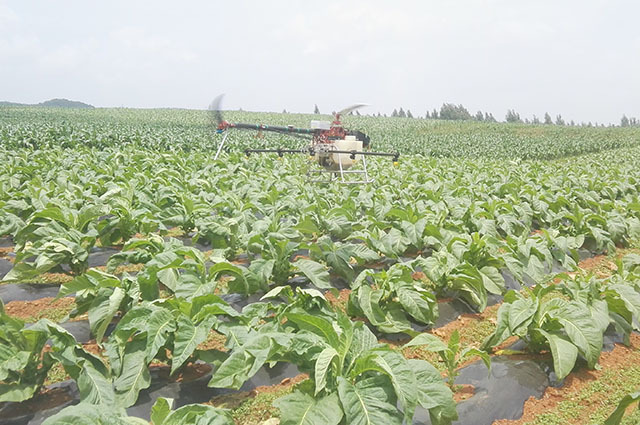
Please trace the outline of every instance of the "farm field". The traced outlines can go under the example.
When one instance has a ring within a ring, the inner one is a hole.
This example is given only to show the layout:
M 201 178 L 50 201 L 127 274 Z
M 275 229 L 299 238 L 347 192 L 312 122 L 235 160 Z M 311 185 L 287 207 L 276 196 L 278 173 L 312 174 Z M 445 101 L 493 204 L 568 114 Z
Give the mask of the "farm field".
M 561 424 L 603 423 L 624 396 L 640 389 L 640 154 L 640 128 L 573 127 L 354 116 L 344 117 L 345 124 L 368 133 L 374 150 L 401 153 L 397 166 L 387 159 L 368 160 L 372 185 L 311 185 L 304 174 L 311 165 L 305 156 L 243 155 L 243 148 L 302 147 L 299 138 L 234 131 L 220 160 L 213 160 L 218 140 L 205 111 L 171 110 L 0 108 L 0 361 L 0 424 L 124 423 L 183 424 Z M 226 120 L 306 127 L 317 115 L 228 112 Z M 621 424 L 640 423 L 640 412 L 629 409 Z

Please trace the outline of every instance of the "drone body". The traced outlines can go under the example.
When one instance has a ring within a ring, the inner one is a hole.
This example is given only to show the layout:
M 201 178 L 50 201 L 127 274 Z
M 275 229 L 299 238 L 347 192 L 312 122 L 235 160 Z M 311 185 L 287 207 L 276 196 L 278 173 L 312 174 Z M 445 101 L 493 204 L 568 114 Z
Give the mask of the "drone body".
M 338 180 L 343 183 L 368 183 L 372 181 L 368 176 L 365 156 L 385 156 L 392 157 L 394 162 L 398 161 L 399 153 L 387 153 L 364 151 L 370 144 L 370 138 L 365 133 L 345 129 L 340 119 L 342 115 L 347 114 L 365 105 L 361 104 L 354 105 L 335 114 L 333 122 L 312 120 L 310 128 L 297 128 L 293 126 L 272 126 L 261 124 L 230 123 L 222 119 L 219 107 L 221 95 L 212 104 L 210 109 L 214 112 L 217 123 L 217 132 L 225 134 L 220 144 L 215 157 L 217 160 L 227 135 L 227 131 L 231 129 L 238 129 L 276 132 L 286 134 L 291 134 L 310 139 L 309 147 L 302 149 L 244 149 L 247 156 L 253 153 L 277 153 L 281 158 L 284 154 L 295 153 L 307 153 L 311 159 L 321 166 L 322 170 L 311 170 L 306 174 L 329 173 L 329 180 L 311 180 L 317 182 Z M 361 160 L 362 164 L 361 170 L 349 170 L 352 166 Z M 348 179 L 347 174 L 361 175 L 362 179 L 358 180 Z

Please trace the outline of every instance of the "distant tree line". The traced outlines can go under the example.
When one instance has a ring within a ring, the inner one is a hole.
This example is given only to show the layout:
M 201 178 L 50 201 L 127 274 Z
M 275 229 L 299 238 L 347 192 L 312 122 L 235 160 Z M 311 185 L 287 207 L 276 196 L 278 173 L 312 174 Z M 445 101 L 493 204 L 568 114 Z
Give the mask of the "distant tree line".
M 424 118 L 429 119 L 452 120 L 471 120 L 485 122 L 498 122 L 491 113 L 479 111 L 472 115 L 462 104 L 444 103 L 439 110 L 435 108 L 431 111 L 426 111 Z M 509 109 L 505 116 L 505 122 L 510 123 L 536 124 L 566 126 L 599 127 L 603 127 L 606 125 L 589 122 L 585 122 L 577 123 L 572 120 L 566 123 L 561 114 L 556 115 L 555 121 L 547 111 L 543 116 L 542 120 L 535 115 L 530 119 L 526 118 L 521 118 L 520 114 L 513 109 Z M 623 115 L 620 122 L 620 127 L 629 127 L 640 126 L 640 119 Z M 391 112 L 391 117 L 408 118 L 414 118 L 414 116 L 409 109 L 405 110 L 401 107 Z M 371 116 L 384 117 L 388 116 L 379 112 Z M 314 105 L 314 113 L 319 114 L 320 112 L 317 105 Z M 354 114 L 361 115 L 357 110 Z M 415 118 L 421 118 L 420 116 L 416 116 Z
M 640 126 L 640 120 L 634 117 L 627 117 L 624 113 L 621 119 L 620 126 L 623 127 Z

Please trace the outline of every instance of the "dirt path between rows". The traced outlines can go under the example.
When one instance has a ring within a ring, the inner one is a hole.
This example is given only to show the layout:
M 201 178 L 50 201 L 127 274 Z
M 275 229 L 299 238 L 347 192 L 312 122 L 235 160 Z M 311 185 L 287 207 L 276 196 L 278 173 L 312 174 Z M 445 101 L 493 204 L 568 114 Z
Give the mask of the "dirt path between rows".
M 541 399 L 531 398 L 525 402 L 523 416 L 518 420 L 503 420 L 495 421 L 492 425 L 523 425 L 533 421 L 541 414 L 553 411 L 560 402 L 571 399 L 593 381 L 600 379 L 606 373 L 623 372 L 631 365 L 637 364 L 640 359 L 640 335 L 631 334 L 631 346 L 616 345 L 612 352 L 602 352 L 599 363 L 599 370 L 590 370 L 584 369 L 571 374 L 567 377 L 563 386 L 559 388 L 548 387 Z M 602 391 L 592 393 L 586 402 L 581 402 L 581 410 L 574 410 L 575 415 L 566 425 L 580 425 L 589 423 L 589 417 L 593 410 L 592 407 L 606 403 L 609 394 Z M 629 388 L 630 393 L 636 388 Z
M 62 312 L 65 314 L 72 309 L 75 304 L 75 299 L 71 297 L 67 297 L 56 300 L 51 297 L 42 298 L 30 301 L 11 301 L 5 305 L 5 309 L 6 313 L 15 318 L 26 320 L 32 318 L 36 320 L 41 317 L 46 317 L 48 312 L 51 312 L 55 310 Z

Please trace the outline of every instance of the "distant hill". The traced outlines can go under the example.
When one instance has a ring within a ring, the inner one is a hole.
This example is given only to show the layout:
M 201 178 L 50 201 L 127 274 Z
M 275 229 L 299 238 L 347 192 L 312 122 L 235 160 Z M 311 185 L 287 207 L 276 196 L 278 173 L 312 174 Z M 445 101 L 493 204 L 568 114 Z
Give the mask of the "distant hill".
M 82 102 L 65 99 L 56 98 L 49 100 L 36 104 L 27 104 L 12 102 L 4 101 L 0 101 L 0 106 L 32 106 L 47 107 L 70 108 L 79 108 L 90 109 L 95 107 L 93 106 Z

